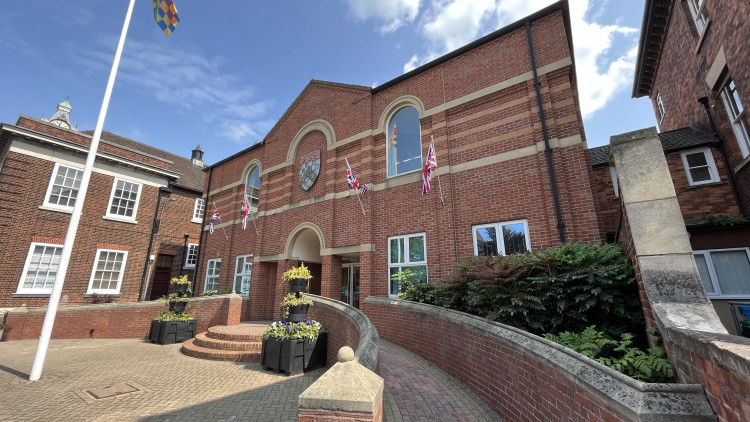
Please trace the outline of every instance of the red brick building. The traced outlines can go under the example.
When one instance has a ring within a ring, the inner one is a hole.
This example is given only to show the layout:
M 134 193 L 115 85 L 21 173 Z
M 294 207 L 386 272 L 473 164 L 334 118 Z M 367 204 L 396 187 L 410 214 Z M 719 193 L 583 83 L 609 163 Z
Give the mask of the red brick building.
M 277 303 L 289 288 L 280 285 L 281 274 L 300 261 L 311 267 L 314 275 L 310 291 L 359 306 L 368 295 L 387 296 L 396 294 L 398 287 L 389 281 L 390 275 L 409 268 L 420 281 L 436 282 L 451 275 L 457 263 L 478 254 L 513 253 L 539 249 L 574 240 L 595 241 L 600 239 L 590 184 L 590 166 L 579 107 L 567 2 L 560 2 L 375 88 L 312 80 L 262 142 L 206 168 L 207 219 L 216 208 L 222 219 L 215 222 L 213 234 L 202 234 L 197 291 L 234 289 L 248 296 L 243 319 L 266 319 L 277 316 Z M 432 190 L 422 195 L 422 171 L 430 141 L 434 141 L 438 168 L 432 172 Z M 369 191 L 361 199 L 346 183 L 347 161 L 360 184 L 369 184 Z M 244 231 L 240 214 L 244 195 L 248 195 L 251 211 Z
M 62 294 L 61 304 L 92 303 L 99 295 L 126 301 L 146 300 L 159 297 L 167 291 L 169 279 L 185 272 L 193 279 L 202 215 L 203 162 L 200 148 L 195 149 L 193 161 L 104 131 L 101 139 L 79 228 Z M 92 134 L 71 129 L 68 115 L 72 109 L 67 100 L 58 106 L 58 111 L 49 121 L 21 115 L 15 125 L 4 123 L 0 125 L 0 255 L 4 268 L 0 275 L 0 307 L 46 306 L 52 289 L 71 213 L 75 203 Z
M 740 0 L 646 0 L 632 97 L 649 96 L 660 128 L 660 137 L 696 260 L 706 290 L 722 320 L 730 332 L 736 332 L 728 302 L 750 302 L 750 225 L 747 218 L 750 207 L 750 138 L 748 128 L 749 119 L 742 106 L 750 105 L 750 50 L 747 45 L 750 34 L 750 3 Z M 595 197 L 602 231 L 615 231 L 618 225 L 617 201 L 612 185 L 607 147 L 591 149 Z

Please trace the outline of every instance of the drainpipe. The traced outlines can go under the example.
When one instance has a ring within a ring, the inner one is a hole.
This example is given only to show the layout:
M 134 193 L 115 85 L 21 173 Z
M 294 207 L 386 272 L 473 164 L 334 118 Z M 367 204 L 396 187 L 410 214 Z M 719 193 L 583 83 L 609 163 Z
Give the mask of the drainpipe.
M 545 118 L 540 90 L 540 84 L 538 78 L 530 26 L 530 22 L 528 20 L 525 25 L 534 79 L 534 83 L 537 99 L 545 146 L 545 152 L 547 160 L 557 220 L 557 226 L 561 243 L 565 243 L 565 232 L 564 234 L 565 225 L 562 218 L 554 168 L 551 154 L 552 152 L 549 142 L 549 138 Z
M 184 272 L 185 263 L 187 258 L 188 252 L 188 240 L 190 235 L 185 233 L 184 237 L 183 256 L 180 268 L 180 274 L 183 274 Z
M 194 271 L 194 278 L 192 286 L 192 290 L 195 295 L 197 281 L 200 273 L 201 257 L 201 251 L 203 246 L 204 232 L 205 232 L 204 228 L 206 223 L 206 218 L 208 213 L 208 209 L 210 191 L 213 171 L 215 167 L 211 167 L 209 171 L 209 175 L 208 186 L 206 192 L 206 199 L 204 203 L 204 214 L 203 219 L 201 224 L 198 248 L 196 252 L 197 256 L 196 261 L 196 265 Z
M 153 242 L 155 235 L 159 228 L 159 216 L 161 196 L 161 192 L 172 193 L 173 189 L 170 187 L 160 187 L 157 194 L 157 200 L 148 247 L 147 250 L 145 263 L 139 289 L 138 297 L 138 301 L 141 301 L 144 295 L 143 289 L 147 276 L 147 272 L 151 263 L 150 255 L 151 256 Z
M 709 98 L 705 96 L 698 99 L 698 102 L 703 105 L 708 118 L 714 136 L 716 145 L 717 145 L 721 155 L 728 175 L 730 184 L 741 216 L 745 215 L 741 201 L 737 190 L 732 168 L 730 167 L 724 145 L 724 141 L 719 136 L 709 108 Z

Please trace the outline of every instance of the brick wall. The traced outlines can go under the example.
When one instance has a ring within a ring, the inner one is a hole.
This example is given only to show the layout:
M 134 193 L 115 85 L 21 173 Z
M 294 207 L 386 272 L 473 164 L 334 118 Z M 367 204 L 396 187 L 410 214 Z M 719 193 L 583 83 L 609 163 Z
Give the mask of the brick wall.
M 366 313 L 377 329 L 380 337 L 418 354 L 446 372 L 469 388 L 504 420 L 551 421 L 575 420 L 604 421 L 676 420 L 681 417 L 696 418 L 690 420 L 712 420 L 712 412 L 699 386 L 652 384 L 640 383 L 565 348 L 528 333 L 477 317 L 429 305 L 371 297 L 366 300 Z
M 205 235 L 198 279 L 203 280 L 208 259 L 222 258 L 219 290 L 232 288 L 236 255 L 254 254 L 255 262 L 251 285 L 251 310 L 244 311 L 247 317 L 275 315 L 280 293 L 276 287 L 286 259 L 292 259 L 290 245 L 304 223 L 319 230 L 322 249 L 335 250 L 322 257 L 322 294 L 337 297 L 341 271 L 337 264 L 341 258 L 360 260 L 361 297 L 388 294 L 388 237 L 425 232 L 429 279 L 434 282 L 449 276 L 458 262 L 473 256 L 472 225 L 527 219 L 532 250 L 550 247 L 559 242 L 552 188 L 543 143 L 540 115 L 533 82 L 525 29 L 518 28 L 445 62 L 380 89 L 313 81 L 306 87 L 261 144 L 208 170 L 211 186 L 207 203 L 216 205 L 224 222 L 212 236 Z M 557 10 L 532 23 L 536 60 L 540 70 L 541 95 L 549 133 L 566 240 L 599 241 L 600 237 L 591 189 L 590 172 L 574 76 L 562 10 Z M 422 150 L 434 139 L 439 167 L 432 183 L 432 191 L 422 197 L 420 172 L 388 178 L 386 168 L 386 135 L 382 124 L 395 110 L 389 107 L 408 96 L 424 110 L 420 119 Z M 242 174 L 255 159 L 261 164 L 260 214 L 256 222 L 259 234 L 251 223 L 243 232 L 239 213 L 243 192 Z M 316 183 L 306 192 L 299 185 L 299 159 L 303 154 L 321 150 L 321 170 Z M 344 180 L 347 159 L 359 181 L 374 186 L 362 200 L 365 216 L 356 197 L 348 193 Z M 304 132 L 306 126 L 323 121 L 329 129 Z M 505 86 L 487 94 L 481 93 L 492 86 Z M 275 274 L 269 266 L 270 261 L 279 262 Z M 337 254 L 336 248 L 355 250 Z M 296 149 L 289 150 L 300 133 Z
M 51 339 L 90 338 L 147 338 L 151 321 L 160 312 L 168 310 L 165 302 L 152 302 L 118 303 L 59 307 L 52 333 Z M 186 312 L 193 313 L 198 321 L 198 331 L 206 331 L 210 326 L 240 324 L 241 301 L 240 296 L 222 295 L 218 296 L 194 298 Z M 35 339 L 39 338 L 47 308 L 17 308 L 10 311 L 7 315 L 1 341 Z

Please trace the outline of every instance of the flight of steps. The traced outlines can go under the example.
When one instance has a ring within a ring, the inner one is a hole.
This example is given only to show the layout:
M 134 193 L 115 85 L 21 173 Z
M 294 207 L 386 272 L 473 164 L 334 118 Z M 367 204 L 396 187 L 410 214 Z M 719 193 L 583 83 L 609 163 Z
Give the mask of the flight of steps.
M 182 353 L 193 357 L 212 360 L 243 362 L 260 362 L 263 333 L 271 322 L 260 321 L 262 322 L 243 323 L 235 326 L 218 326 L 210 327 L 207 332 L 201 333 L 194 338 L 184 342 L 181 349 Z

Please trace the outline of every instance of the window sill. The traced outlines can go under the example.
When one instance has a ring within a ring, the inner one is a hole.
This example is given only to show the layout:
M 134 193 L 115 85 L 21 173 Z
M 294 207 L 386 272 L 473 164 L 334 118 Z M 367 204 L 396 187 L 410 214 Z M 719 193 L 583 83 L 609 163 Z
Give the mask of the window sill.
M 57 212 L 67 214 L 72 214 L 72 209 L 68 210 L 69 209 L 58 208 L 46 205 L 43 205 L 38 207 L 38 209 L 48 211 Z
M 13 298 L 49 298 L 51 294 L 52 293 L 15 293 L 10 296 Z
M 688 188 L 689 189 L 699 188 L 713 186 L 719 185 L 723 185 L 729 183 L 726 181 L 715 181 L 713 182 L 698 184 L 689 185 Z
M 704 29 L 701 33 L 694 52 L 697 56 L 702 46 L 704 40 L 709 30 L 712 21 L 709 19 L 707 19 Z
M 748 156 L 744 157 L 744 159 L 736 166 L 735 166 L 733 170 L 735 174 L 736 174 L 750 163 L 750 153 Z
M 202 219 L 198 219 L 194 218 L 190 221 L 193 223 L 198 223 L 198 224 L 202 223 Z
M 92 298 L 95 293 L 98 296 L 110 296 L 114 298 L 120 298 L 121 294 L 118 292 L 105 293 L 103 292 L 88 292 L 82 295 L 83 298 Z
M 122 218 L 120 218 L 106 215 L 101 218 L 104 220 L 114 221 L 119 222 L 130 224 L 138 224 L 137 220 L 133 220 Z
M 192 265 L 190 266 L 187 265 L 182 268 L 189 270 L 193 270 L 195 269 L 195 265 Z

